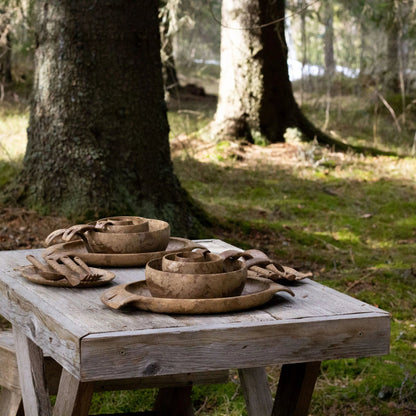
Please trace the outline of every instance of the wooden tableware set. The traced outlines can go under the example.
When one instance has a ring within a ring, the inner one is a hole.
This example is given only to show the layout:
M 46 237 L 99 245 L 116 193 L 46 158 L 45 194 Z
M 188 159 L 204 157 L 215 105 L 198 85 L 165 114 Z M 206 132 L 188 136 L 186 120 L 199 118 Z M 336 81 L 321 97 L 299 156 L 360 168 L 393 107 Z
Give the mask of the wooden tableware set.
M 113 273 L 103 270 L 89 267 L 95 264 L 88 261 L 88 253 L 109 255 L 115 257 L 127 254 L 156 252 L 167 248 L 170 238 L 170 225 L 164 221 L 149 219 L 133 216 L 120 216 L 100 219 L 92 223 L 75 225 L 65 229 L 56 230 L 47 236 L 45 242 L 48 247 L 42 255 L 44 263 L 30 255 L 26 257 L 32 265 L 21 270 L 22 275 L 30 280 L 47 285 L 61 285 L 75 287 L 88 287 L 100 285 L 109 282 L 115 277 Z M 76 239 L 80 242 L 83 251 L 77 252 L 59 244 L 55 245 L 53 243 L 58 237 L 65 243 L 69 243 Z
M 45 241 L 48 246 L 58 237 L 67 242 L 72 240 L 76 236 L 80 237 L 83 241 L 88 252 L 99 253 L 122 254 L 133 253 L 150 252 L 163 250 L 167 247 L 170 236 L 170 227 L 168 223 L 164 221 L 144 218 L 140 217 L 110 217 L 99 220 L 94 223 L 87 224 L 75 225 L 66 229 L 60 229 L 55 231 L 48 236 Z
M 21 275 L 33 282 L 53 286 L 76 287 L 90 287 L 105 284 L 114 279 L 114 273 L 90 266 L 145 266 L 145 280 L 112 287 L 101 296 L 101 301 L 115 310 L 130 304 L 139 309 L 165 313 L 209 313 L 233 311 L 250 308 L 267 302 L 276 292 L 284 291 L 294 295 L 290 289 L 275 282 L 282 279 L 291 280 L 300 280 L 311 276 L 274 262 L 265 254 L 258 250 L 237 251 L 233 250 L 217 254 L 212 253 L 204 247 L 188 240 L 171 237 L 169 223 L 160 220 L 131 216 L 118 216 L 105 218 L 86 224 L 79 224 L 52 232 L 45 240 L 48 247 L 42 254 L 43 262 L 30 255 L 26 256 L 31 265 L 20 268 Z M 59 238 L 64 242 L 54 243 Z

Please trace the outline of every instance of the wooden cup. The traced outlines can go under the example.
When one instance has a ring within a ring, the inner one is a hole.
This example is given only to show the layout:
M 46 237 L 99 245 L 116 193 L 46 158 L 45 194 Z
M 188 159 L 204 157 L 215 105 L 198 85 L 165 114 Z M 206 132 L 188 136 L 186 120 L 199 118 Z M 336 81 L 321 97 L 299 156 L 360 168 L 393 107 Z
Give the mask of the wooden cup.
M 117 217 L 113 217 L 103 218 L 96 221 L 95 227 L 105 232 L 116 233 L 128 233 L 149 232 L 149 220 L 145 218 L 141 217 L 129 216 L 119 216 Z
M 223 259 L 218 255 L 212 253 L 196 252 L 182 252 L 184 253 L 168 254 L 162 257 L 162 270 L 168 272 L 190 274 L 210 274 L 223 272 Z

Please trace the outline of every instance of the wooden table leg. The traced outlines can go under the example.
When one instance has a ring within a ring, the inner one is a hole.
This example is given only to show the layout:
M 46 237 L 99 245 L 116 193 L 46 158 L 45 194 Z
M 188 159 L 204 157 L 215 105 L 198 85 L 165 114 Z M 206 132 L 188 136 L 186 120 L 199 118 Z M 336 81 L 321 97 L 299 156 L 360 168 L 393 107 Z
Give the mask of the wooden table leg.
M 287 364 L 282 366 L 278 387 L 272 413 L 272 416 L 307 416 L 315 384 L 320 371 L 320 362 L 311 362 L 307 363 Z
M 194 416 L 194 413 L 191 398 L 192 386 L 186 386 L 184 387 L 178 387 L 160 388 L 156 400 L 153 410 L 159 412 L 161 416 Z
M 270 416 L 273 405 L 273 401 L 265 369 L 263 367 L 259 368 L 238 369 L 242 389 L 246 404 L 246 408 L 249 416 Z
M 88 416 L 88 411 L 90 407 L 92 397 L 94 388 L 94 382 L 81 382 L 64 369 L 62 369 L 58 392 L 53 412 L 53 416 Z
M 19 377 L 22 394 L 25 416 L 52 416 L 51 404 L 50 401 L 44 373 L 44 362 L 42 350 L 19 330 L 14 328 L 16 354 L 17 358 Z
M 0 416 L 24 416 L 23 408 L 22 403 L 22 398 L 20 393 L 2 387 L 0 397 Z

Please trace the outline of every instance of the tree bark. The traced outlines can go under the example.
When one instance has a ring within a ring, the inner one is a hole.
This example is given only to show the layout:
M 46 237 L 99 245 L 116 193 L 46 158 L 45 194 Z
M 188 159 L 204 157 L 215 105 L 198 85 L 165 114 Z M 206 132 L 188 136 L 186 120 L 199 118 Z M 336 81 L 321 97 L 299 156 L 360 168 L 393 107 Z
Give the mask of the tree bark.
M 299 127 L 307 140 L 327 141 L 327 136 L 307 122 L 295 101 L 291 84 L 289 78 L 287 60 L 287 47 L 285 39 L 284 27 L 285 5 L 283 0 L 272 1 L 264 0 L 223 0 L 222 12 L 221 61 L 221 71 L 218 106 L 215 118 L 214 133 L 235 138 L 242 137 L 249 138 L 259 132 L 269 142 L 284 142 L 284 133 L 288 127 Z
M 260 13 L 258 1 L 248 0 L 224 0 L 222 4 L 221 19 L 221 71 L 220 76 L 218 104 L 213 127 L 215 134 L 233 139 L 245 139 L 252 142 L 252 131 L 260 131 L 259 117 L 260 105 L 263 88 L 261 68 L 259 57 L 262 48 L 261 41 L 261 32 L 258 27 L 260 23 L 259 13 Z
M 128 214 L 164 219 L 170 222 L 174 233 L 188 235 L 197 223 L 187 196 L 173 172 L 168 139 L 168 126 L 162 79 L 157 1 L 149 0 L 134 1 L 128 0 L 64 0 L 57 2 L 37 1 L 35 81 L 28 133 L 28 143 L 20 182 L 24 185 L 21 198 L 27 205 L 48 212 L 54 212 L 73 218 Z
M 287 60 L 287 47 L 285 39 L 285 30 L 284 26 L 285 6 L 283 0 L 272 2 L 265 0 L 259 0 L 260 6 L 260 22 L 265 25 L 261 31 L 261 36 L 263 48 L 261 54 L 263 73 L 264 92 L 261 102 L 261 109 L 259 114 L 261 134 L 265 136 L 271 143 L 284 141 L 284 133 L 288 127 L 297 127 L 303 134 L 305 141 L 317 140 L 320 144 L 329 144 L 334 145 L 335 141 L 317 128 L 304 116 L 295 100 L 291 83 L 289 79 Z M 272 21 L 277 21 L 275 25 L 267 24 Z

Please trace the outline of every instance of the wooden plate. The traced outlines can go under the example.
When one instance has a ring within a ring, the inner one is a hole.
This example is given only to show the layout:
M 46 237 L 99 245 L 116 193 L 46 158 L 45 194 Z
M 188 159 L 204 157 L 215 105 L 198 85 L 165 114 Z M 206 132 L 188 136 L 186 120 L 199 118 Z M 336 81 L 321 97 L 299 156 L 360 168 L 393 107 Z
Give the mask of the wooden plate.
M 17 269 L 21 274 L 24 277 L 31 282 L 43 285 L 50 286 L 60 287 L 79 288 L 98 287 L 107 284 L 115 278 L 115 274 L 109 271 L 100 269 L 90 268 L 95 273 L 101 274 L 102 276 L 99 280 L 93 281 L 86 281 L 75 287 L 72 286 L 65 278 L 58 280 L 50 280 L 46 279 L 38 274 L 35 267 L 31 265 L 26 265 L 28 266 L 23 266 Z
M 165 251 L 141 253 L 123 254 L 92 253 L 88 252 L 82 240 L 77 240 L 65 243 L 58 244 L 48 247 L 42 254 L 43 257 L 53 254 L 59 254 L 64 252 L 70 255 L 75 255 L 79 257 L 90 266 L 107 267 L 123 267 L 144 266 L 148 261 L 162 257 L 166 254 L 193 250 L 191 249 L 204 247 L 187 239 L 175 237 L 171 237 Z
M 233 297 L 204 299 L 182 299 L 160 298 L 152 297 L 148 289 L 145 281 L 140 281 L 116 286 L 106 291 L 101 297 L 101 301 L 112 309 L 119 309 L 128 305 L 143 310 L 160 313 L 195 314 L 223 313 L 248 309 L 256 307 L 266 303 L 279 291 L 284 291 L 289 293 L 294 297 L 294 293 L 286 287 L 266 279 L 258 278 L 248 278 L 245 286 L 241 295 Z

